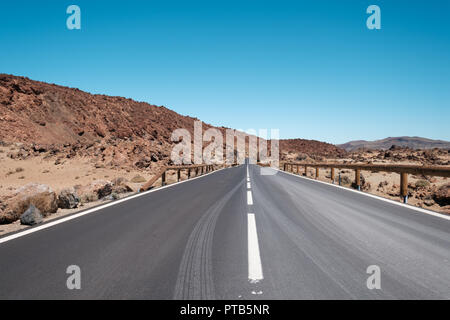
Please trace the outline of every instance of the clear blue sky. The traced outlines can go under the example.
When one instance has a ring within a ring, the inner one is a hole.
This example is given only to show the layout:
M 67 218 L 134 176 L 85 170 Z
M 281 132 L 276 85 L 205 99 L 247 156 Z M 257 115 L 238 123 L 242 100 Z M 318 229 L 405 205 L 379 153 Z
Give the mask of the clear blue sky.
M 450 141 L 450 1 L 408 1 L 404 0 L 282 1 L 211 0 L 205 1 L 107 1 L 91 0 L 26 1 L 16 0 L 0 2 L 0 72 L 25 76 L 38 80 L 79 88 L 88 92 L 122 96 L 165 106 L 182 114 L 194 116 L 208 123 L 241 129 L 278 128 L 282 138 L 298 137 L 340 143 L 357 139 L 377 139 L 389 136 L 414 135 Z M 66 8 L 71 4 L 80 5 L 82 13 L 82 29 L 71 31 L 66 28 Z M 366 9 L 372 3 L 381 7 L 382 30 L 366 29 Z

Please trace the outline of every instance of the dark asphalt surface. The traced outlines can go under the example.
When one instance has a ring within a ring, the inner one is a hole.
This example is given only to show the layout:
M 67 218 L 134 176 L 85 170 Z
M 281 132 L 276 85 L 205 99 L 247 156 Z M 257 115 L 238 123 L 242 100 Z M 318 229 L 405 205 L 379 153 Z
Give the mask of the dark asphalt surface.
M 434 299 L 450 299 L 450 221 L 355 193 L 280 172 L 275 175 L 260 175 L 261 168 L 253 165 L 248 166 L 254 205 L 247 205 L 246 165 L 219 171 L 203 177 L 153 192 L 16 239 L 0 244 L 0 299 Z M 249 282 L 247 232 L 247 213 L 255 214 L 261 261 L 264 279 L 257 283 Z M 69 290 L 66 286 L 68 265 L 78 265 L 81 270 L 81 290 Z M 365 272 L 369 265 L 378 265 L 381 271 L 381 289 L 369 290 L 365 283 L 370 275 Z

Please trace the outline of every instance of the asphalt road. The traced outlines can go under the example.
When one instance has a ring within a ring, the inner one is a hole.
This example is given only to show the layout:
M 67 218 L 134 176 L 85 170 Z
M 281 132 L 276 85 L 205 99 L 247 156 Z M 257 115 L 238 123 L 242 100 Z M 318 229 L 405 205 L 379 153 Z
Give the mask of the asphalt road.
M 360 194 L 280 172 L 275 175 L 261 175 L 260 167 L 244 165 L 212 173 L 206 176 L 143 195 L 53 226 L 0 244 L 0 299 L 285 299 L 450 299 L 450 221 Z M 65 272 L 69 265 L 78 265 L 81 271 L 81 290 L 69 290 L 65 284 L 70 275 Z M 379 267 L 381 288 L 369 290 L 367 286 L 367 268 L 374 265 Z

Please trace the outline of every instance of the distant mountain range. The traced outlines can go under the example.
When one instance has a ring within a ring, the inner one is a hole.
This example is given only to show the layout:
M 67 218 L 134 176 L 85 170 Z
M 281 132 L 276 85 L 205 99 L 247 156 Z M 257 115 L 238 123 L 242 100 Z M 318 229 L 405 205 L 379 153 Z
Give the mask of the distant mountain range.
M 401 137 L 389 137 L 384 139 L 372 141 L 358 140 L 352 141 L 342 144 L 336 146 L 349 151 L 353 151 L 359 149 L 389 149 L 393 145 L 403 147 L 408 147 L 412 149 L 430 149 L 435 148 L 450 149 L 450 142 L 441 140 L 435 140 L 419 137 L 412 137 L 405 136 Z

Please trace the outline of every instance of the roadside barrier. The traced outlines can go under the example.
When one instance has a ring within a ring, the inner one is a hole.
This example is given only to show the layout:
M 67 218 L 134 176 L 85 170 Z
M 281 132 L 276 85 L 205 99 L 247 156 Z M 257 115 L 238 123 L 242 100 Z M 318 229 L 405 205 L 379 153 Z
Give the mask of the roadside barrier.
M 200 165 L 193 165 L 171 166 L 165 166 L 154 176 L 145 184 L 140 188 L 140 192 L 146 191 L 154 187 L 154 184 L 159 180 L 161 180 L 161 186 L 165 186 L 167 183 L 166 175 L 167 176 L 167 171 L 174 170 L 177 172 L 177 182 L 181 181 L 181 175 L 182 171 L 187 171 L 187 179 L 190 179 L 192 177 L 196 177 L 214 171 L 221 166 L 210 164 L 211 165 L 205 164 Z
M 335 179 L 335 169 L 350 169 L 355 171 L 355 177 L 354 184 L 359 191 L 361 187 L 361 171 L 380 172 L 392 172 L 400 174 L 400 196 L 403 200 L 404 203 L 407 203 L 408 197 L 408 174 L 429 176 L 450 177 L 450 166 L 428 166 L 406 165 L 382 164 L 354 164 L 332 163 L 306 163 L 284 162 L 281 165 L 283 171 L 300 174 L 300 168 L 304 168 L 303 176 L 307 176 L 307 171 L 308 167 L 315 168 L 315 178 L 319 179 L 319 169 L 322 168 L 331 170 L 330 178 L 333 183 Z

